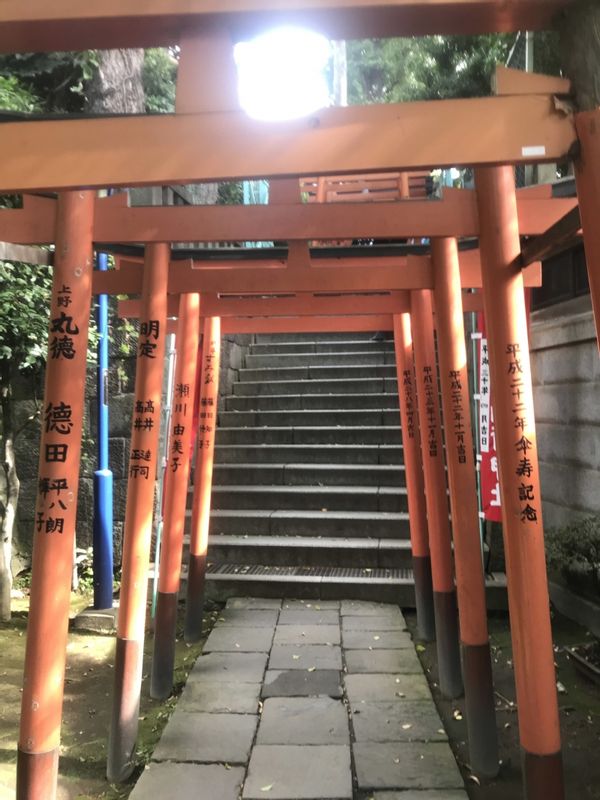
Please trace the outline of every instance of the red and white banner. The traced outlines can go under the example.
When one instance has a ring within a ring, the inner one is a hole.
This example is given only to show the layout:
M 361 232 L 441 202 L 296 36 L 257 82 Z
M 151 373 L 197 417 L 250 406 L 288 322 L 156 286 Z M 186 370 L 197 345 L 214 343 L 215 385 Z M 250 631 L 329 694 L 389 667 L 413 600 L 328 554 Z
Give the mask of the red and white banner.
M 499 475 L 494 422 L 490 388 L 490 374 L 488 348 L 483 313 L 478 313 L 478 327 L 481 334 L 479 349 L 479 447 L 481 456 L 480 469 L 482 504 L 482 511 L 485 519 L 498 522 L 502 522 Z

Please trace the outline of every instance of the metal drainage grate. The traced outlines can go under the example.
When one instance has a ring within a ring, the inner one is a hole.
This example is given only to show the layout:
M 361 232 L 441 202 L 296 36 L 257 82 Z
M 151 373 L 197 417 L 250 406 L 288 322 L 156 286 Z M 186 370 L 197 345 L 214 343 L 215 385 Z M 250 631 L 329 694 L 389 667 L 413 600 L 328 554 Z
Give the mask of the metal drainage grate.
M 375 568 L 371 569 L 355 568 L 315 567 L 273 566 L 255 565 L 222 564 L 211 564 L 207 569 L 207 574 L 220 575 L 236 575 L 286 577 L 305 577 L 310 578 L 319 577 L 333 579 L 355 579 L 366 580 L 370 579 L 379 580 L 383 579 L 392 580 L 412 580 L 413 574 L 411 569 L 395 569 Z

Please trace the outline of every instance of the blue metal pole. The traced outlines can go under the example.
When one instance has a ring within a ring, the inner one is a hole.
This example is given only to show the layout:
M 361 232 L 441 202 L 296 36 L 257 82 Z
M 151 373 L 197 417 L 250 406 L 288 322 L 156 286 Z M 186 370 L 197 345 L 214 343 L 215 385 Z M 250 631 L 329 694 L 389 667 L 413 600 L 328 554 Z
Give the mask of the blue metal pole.
M 98 295 L 97 300 L 97 327 L 99 336 L 98 347 L 97 390 L 98 419 L 97 428 L 97 446 L 98 468 L 94 474 L 93 563 L 94 609 L 112 608 L 113 600 L 113 475 L 109 467 L 108 427 L 109 423 L 108 386 L 108 295 Z M 100 252 L 97 256 L 97 269 L 105 272 L 108 268 L 108 256 Z

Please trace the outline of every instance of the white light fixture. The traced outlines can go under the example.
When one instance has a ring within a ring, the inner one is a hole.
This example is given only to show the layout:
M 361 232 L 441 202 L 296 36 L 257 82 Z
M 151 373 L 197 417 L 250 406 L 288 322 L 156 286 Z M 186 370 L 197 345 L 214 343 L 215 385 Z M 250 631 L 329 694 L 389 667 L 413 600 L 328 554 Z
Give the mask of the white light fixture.
M 331 56 L 331 49 L 326 37 L 309 30 L 287 26 L 278 28 L 258 36 L 251 41 L 238 43 L 235 47 L 234 55 L 238 71 L 238 89 L 240 105 L 251 118 L 267 121 L 281 121 L 301 118 L 329 105 L 330 97 L 325 71 Z

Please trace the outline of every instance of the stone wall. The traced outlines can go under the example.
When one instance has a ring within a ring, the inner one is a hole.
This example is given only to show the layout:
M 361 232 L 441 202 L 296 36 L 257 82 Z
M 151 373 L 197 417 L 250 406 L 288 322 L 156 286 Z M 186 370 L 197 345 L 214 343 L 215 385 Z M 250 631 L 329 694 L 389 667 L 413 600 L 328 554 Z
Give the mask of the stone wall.
M 562 526 L 576 517 L 600 512 L 600 366 L 590 296 L 586 295 L 532 314 L 531 342 L 534 395 L 540 458 L 544 519 L 546 527 Z
M 114 492 L 114 525 L 115 563 L 120 559 L 127 487 L 127 470 L 135 373 L 135 350 L 131 345 L 132 339 L 119 330 L 111 339 L 110 352 L 109 387 L 110 416 L 109 439 L 110 468 L 113 472 Z M 28 563 L 34 528 L 40 429 L 39 420 L 26 425 L 16 444 L 16 453 L 21 487 L 15 541 L 15 570 Z M 88 370 L 81 475 L 79 489 L 77 524 L 77 546 L 85 548 L 91 546 L 93 525 L 93 477 L 96 466 L 96 370 L 91 366 Z M 252 337 L 227 335 L 222 342 L 220 385 L 220 396 L 230 394 Z M 15 387 L 17 425 L 23 424 L 28 417 L 35 415 L 43 400 L 43 374 L 34 378 L 21 378 Z

